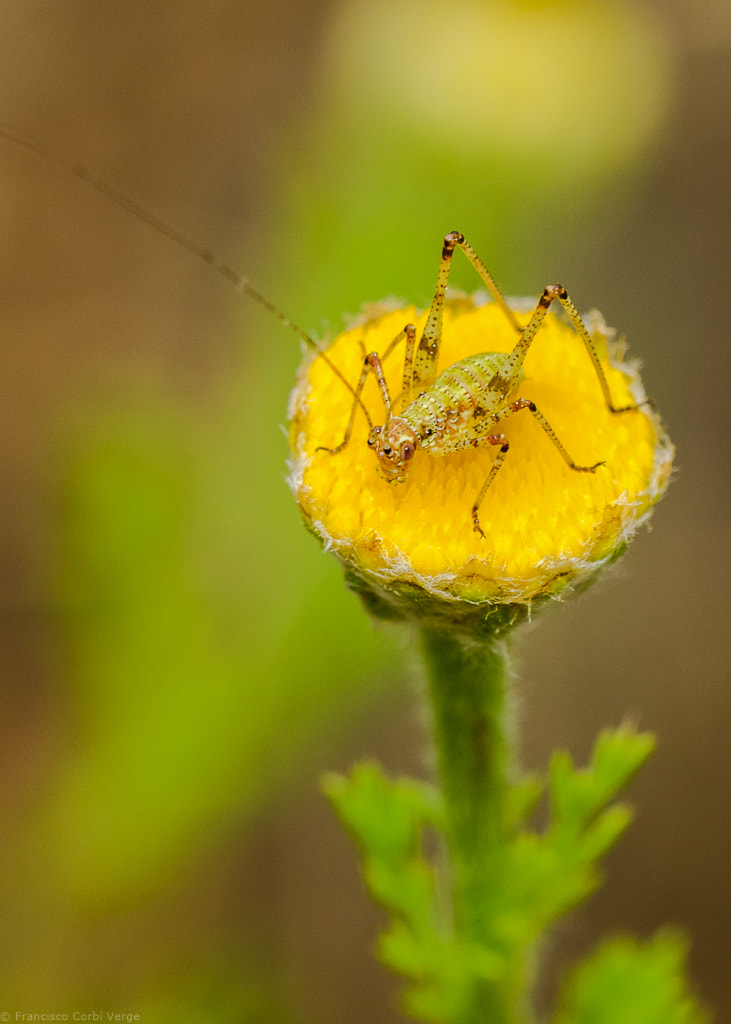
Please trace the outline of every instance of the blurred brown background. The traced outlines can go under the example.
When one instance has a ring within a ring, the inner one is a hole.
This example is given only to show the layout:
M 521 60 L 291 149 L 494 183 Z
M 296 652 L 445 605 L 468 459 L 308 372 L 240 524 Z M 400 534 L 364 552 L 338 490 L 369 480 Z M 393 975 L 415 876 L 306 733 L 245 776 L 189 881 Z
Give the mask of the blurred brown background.
M 519 653 L 522 759 L 530 768 L 542 766 L 555 746 L 564 744 L 583 760 L 598 729 L 630 715 L 659 736 L 658 752 L 631 790 L 639 818 L 608 863 L 608 882 L 587 908 L 565 925 L 551 952 L 558 964 L 610 929 L 648 933 L 670 921 L 692 935 L 691 973 L 701 993 L 723 1018 L 731 1014 L 729 690 L 728 343 L 724 303 L 729 263 L 729 121 L 731 20 L 725 3 L 636 4 L 660 25 L 668 64 L 666 110 L 655 133 L 621 173 L 610 169 L 588 202 L 575 184 L 542 209 L 538 179 L 523 223 L 503 227 L 525 255 L 521 268 L 504 248 L 493 257 L 486 226 L 448 220 L 423 248 L 420 229 L 388 243 L 391 261 L 425 282 L 419 295 L 406 274 L 385 283 L 363 267 L 356 221 L 341 223 L 334 251 L 296 233 L 299 200 L 327 165 L 332 148 L 316 144 L 328 121 L 322 94 L 323 46 L 339 4 L 318 2 L 98 4 L 79 0 L 32 3 L 10 0 L 0 10 L 0 119 L 44 140 L 54 151 L 90 168 L 238 266 L 308 330 L 385 292 L 423 300 L 432 286 L 441 230 L 463 229 L 509 292 L 538 293 L 547 281 L 563 280 L 582 309 L 595 305 L 624 332 L 645 364 L 645 380 L 678 448 L 678 472 L 668 496 L 614 575 L 580 600 L 555 609 L 528 630 Z M 260 757 L 279 761 L 275 784 L 244 816 L 219 807 L 214 840 L 182 835 L 170 876 L 78 913 L 68 908 L 44 931 L 43 890 L 26 861 L 45 841 L 35 816 L 94 718 L 75 679 L 55 566 L 67 525 L 65 462 L 70 422 L 83 434 L 85 411 L 161 393 L 200 422 L 217 422 L 221 403 L 256 404 L 246 386 L 264 366 L 272 401 L 243 441 L 254 461 L 263 436 L 277 434 L 298 352 L 297 341 L 268 323 L 205 267 L 50 165 L 0 142 L 3 343 L 0 452 L 1 805 L 6 923 L 1 926 L 6 988 L 23 1011 L 95 999 L 110 1009 L 145 1009 L 145 1020 L 396 1021 L 395 987 L 370 957 L 378 919 L 362 897 L 352 851 L 317 790 L 318 775 L 362 756 L 377 756 L 392 770 L 420 771 L 422 738 L 408 671 L 398 659 L 389 684 L 362 688 L 287 771 L 288 722 L 272 734 Z M 340 583 L 299 527 L 283 483 L 284 443 L 275 457 L 265 445 L 260 458 L 277 483 L 273 493 L 309 573 Z M 238 483 L 241 503 L 261 504 L 264 485 L 249 467 Z M 555 118 L 554 133 L 589 131 L 564 108 Z M 332 265 L 349 267 L 353 283 L 334 293 Z M 380 223 L 393 212 L 385 207 L 363 215 Z M 240 971 L 247 977 L 245 994 L 232 981 Z M 307 663 L 329 653 L 298 652 Z

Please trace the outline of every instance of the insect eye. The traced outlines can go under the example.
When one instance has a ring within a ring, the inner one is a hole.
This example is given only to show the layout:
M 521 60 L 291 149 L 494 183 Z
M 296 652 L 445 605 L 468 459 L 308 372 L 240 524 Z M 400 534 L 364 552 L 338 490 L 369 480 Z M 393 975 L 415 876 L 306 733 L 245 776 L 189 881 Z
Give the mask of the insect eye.
M 414 445 L 410 443 L 406 443 L 402 446 L 401 453 L 401 457 L 405 460 L 409 460 L 413 457 L 415 450 Z

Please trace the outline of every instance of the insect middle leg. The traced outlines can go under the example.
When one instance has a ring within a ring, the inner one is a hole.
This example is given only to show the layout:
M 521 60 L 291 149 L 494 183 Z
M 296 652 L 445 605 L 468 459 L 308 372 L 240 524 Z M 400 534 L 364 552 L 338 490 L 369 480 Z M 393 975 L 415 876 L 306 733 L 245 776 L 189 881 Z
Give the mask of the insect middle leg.
M 403 331 L 398 334 L 388 346 L 380 360 L 384 363 L 393 350 L 403 341 L 405 341 L 404 362 L 402 381 L 401 410 L 405 410 L 410 403 L 416 332 L 415 326 L 410 323 L 405 326 Z
M 509 443 L 503 434 L 492 434 L 485 437 L 485 442 L 500 447 L 492 467 L 485 481 L 472 506 L 471 513 L 473 528 L 485 540 L 485 535 L 479 520 L 479 509 L 486 493 L 502 465 L 509 450 Z
M 601 461 L 586 466 L 577 464 L 562 443 L 549 422 L 532 401 L 520 397 L 504 408 L 496 418 L 495 422 L 526 409 L 531 413 L 558 450 L 571 470 L 578 472 L 594 472 L 605 463 Z M 488 475 L 472 507 L 471 512 L 474 530 L 484 538 L 485 536 L 479 521 L 479 509 L 485 495 L 506 458 L 509 448 L 509 443 L 503 434 L 492 434 L 485 437 L 485 442 L 495 446 L 499 445 L 500 449 Z

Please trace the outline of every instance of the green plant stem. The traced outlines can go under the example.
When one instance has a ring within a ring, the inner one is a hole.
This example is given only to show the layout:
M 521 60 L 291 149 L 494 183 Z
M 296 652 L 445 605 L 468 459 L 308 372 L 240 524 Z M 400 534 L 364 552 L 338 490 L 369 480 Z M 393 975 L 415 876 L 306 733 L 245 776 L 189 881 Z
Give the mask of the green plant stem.
M 494 924 L 490 908 L 491 896 L 499 882 L 501 861 L 505 845 L 505 805 L 511 760 L 506 716 L 506 653 L 504 640 L 490 639 L 478 644 L 465 640 L 453 631 L 423 628 L 420 635 L 429 684 L 438 767 L 445 808 L 447 844 L 450 861 L 455 935 L 459 941 L 495 949 Z M 465 1016 L 458 1024 L 512 1024 L 520 1019 L 518 1005 L 524 1001 L 518 989 L 524 979 L 508 976 L 497 981 L 475 981 Z

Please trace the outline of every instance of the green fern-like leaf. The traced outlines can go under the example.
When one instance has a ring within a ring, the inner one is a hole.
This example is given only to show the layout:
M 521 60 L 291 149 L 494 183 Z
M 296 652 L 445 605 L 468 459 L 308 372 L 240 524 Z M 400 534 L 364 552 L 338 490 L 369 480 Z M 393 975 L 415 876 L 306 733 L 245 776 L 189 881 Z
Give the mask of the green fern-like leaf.
M 677 933 L 661 932 L 645 943 L 629 937 L 616 938 L 605 943 L 577 969 L 565 988 L 555 1024 L 708 1024 L 710 1017 L 696 1000 L 684 977 L 686 943 Z
M 533 958 L 537 941 L 554 922 L 586 898 L 600 882 L 598 862 L 624 831 L 632 816 L 628 808 L 612 801 L 653 748 L 652 738 L 625 727 L 599 736 L 588 768 L 575 769 L 568 753 L 554 754 L 547 781 L 551 817 L 544 831 L 529 830 L 526 822 L 547 784 L 535 775 L 516 780 L 505 795 L 505 825 L 501 840 L 485 849 L 485 861 L 475 863 L 481 875 L 478 931 L 461 935 L 441 861 L 423 840 L 428 827 L 444 846 L 449 844 L 440 793 L 435 787 L 410 779 L 389 780 L 376 764 L 356 766 L 350 777 L 328 775 L 323 786 L 340 817 L 357 842 L 363 857 L 363 877 L 372 896 L 389 911 L 390 919 L 380 936 L 379 951 L 384 962 L 408 981 L 404 1002 L 408 1012 L 422 1021 L 458 1024 L 478 1007 L 487 1015 L 492 1006 L 503 1019 Z M 677 1024 L 698 1024 L 679 1018 Z

